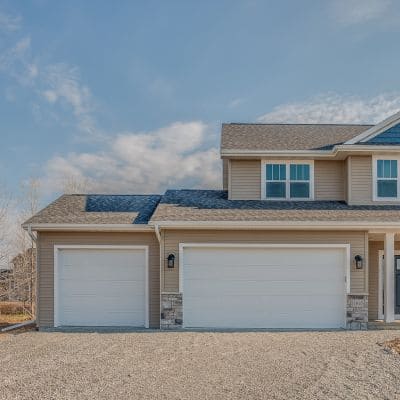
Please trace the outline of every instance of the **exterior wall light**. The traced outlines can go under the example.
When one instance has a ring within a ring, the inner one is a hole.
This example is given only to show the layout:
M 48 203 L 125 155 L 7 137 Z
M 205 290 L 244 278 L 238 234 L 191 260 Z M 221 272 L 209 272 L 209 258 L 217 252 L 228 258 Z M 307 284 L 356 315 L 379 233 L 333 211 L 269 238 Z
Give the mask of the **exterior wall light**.
M 363 267 L 363 258 L 359 255 L 357 255 L 354 257 L 356 269 L 362 269 Z
M 174 268 L 175 260 L 175 255 L 173 254 L 169 254 L 167 258 L 167 264 L 168 268 Z

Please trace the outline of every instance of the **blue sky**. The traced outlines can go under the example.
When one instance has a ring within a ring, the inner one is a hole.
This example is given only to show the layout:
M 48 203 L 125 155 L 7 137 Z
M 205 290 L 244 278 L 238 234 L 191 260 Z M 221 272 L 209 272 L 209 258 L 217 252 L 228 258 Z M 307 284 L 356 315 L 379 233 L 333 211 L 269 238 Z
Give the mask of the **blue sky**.
M 400 2 L 388 0 L 363 0 L 189 1 L 70 1 L 58 2 L 43 0 L 20 1 L 0 0 L 0 111 L 1 119 L 0 182 L 12 191 L 16 191 L 21 182 L 31 177 L 40 179 L 44 198 L 49 199 L 60 193 L 72 178 L 81 189 L 96 192 L 139 193 L 161 192 L 167 187 L 218 187 L 221 181 L 218 154 L 220 122 L 376 122 L 400 109 L 399 70 Z

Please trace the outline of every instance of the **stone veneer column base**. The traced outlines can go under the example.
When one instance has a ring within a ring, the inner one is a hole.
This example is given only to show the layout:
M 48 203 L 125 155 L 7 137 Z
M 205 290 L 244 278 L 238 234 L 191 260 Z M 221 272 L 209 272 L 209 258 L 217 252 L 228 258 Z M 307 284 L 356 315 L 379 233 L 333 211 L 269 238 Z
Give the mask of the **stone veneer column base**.
M 368 295 L 357 295 L 347 295 L 347 324 L 346 328 L 350 330 L 366 330 L 368 327 Z
M 182 298 L 182 293 L 161 293 L 161 308 L 160 329 L 168 330 L 169 329 L 178 329 L 182 328 L 183 319 Z

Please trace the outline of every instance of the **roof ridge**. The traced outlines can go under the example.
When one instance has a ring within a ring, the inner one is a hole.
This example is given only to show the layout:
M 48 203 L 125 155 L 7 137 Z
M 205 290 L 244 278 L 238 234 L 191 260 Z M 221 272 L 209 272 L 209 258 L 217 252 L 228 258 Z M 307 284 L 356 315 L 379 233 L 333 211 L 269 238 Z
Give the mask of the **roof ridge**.
M 291 126 L 375 126 L 374 124 L 370 123 L 357 124 L 355 123 L 261 123 L 255 122 L 257 123 L 249 122 L 225 122 L 227 123 L 222 123 L 222 125 L 273 125 L 286 126 L 284 125 Z
M 142 196 L 140 197 L 149 196 L 162 196 L 162 194 L 114 194 L 94 193 L 89 193 L 85 194 L 72 194 L 70 195 L 82 196 L 80 195 L 89 196 L 122 196 Z

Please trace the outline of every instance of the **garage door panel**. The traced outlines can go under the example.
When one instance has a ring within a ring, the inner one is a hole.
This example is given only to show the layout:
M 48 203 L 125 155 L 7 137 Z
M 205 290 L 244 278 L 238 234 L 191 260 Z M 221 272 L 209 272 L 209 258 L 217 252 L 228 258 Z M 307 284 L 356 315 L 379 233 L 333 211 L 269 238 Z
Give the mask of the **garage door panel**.
M 225 248 L 216 248 L 212 247 L 196 248 L 191 248 L 189 252 L 185 252 L 185 264 L 188 265 L 194 264 L 198 265 L 200 255 L 204 265 L 209 265 L 215 263 L 216 257 L 221 265 L 227 265 L 231 266 L 236 265 L 258 265 L 262 266 L 266 263 L 274 265 L 281 265 L 283 261 L 287 265 L 296 265 L 298 258 L 307 257 L 309 265 L 316 265 L 321 264 L 321 259 L 335 260 L 342 259 L 342 254 L 335 249 L 323 248 L 313 248 L 313 258 L 309 258 L 310 248 L 292 248 L 287 253 L 284 248 L 277 247 L 268 249 L 268 256 L 266 260 L 266 249 L 262 247 L 252 247 L 246 248 L 238 246 L 237 248 L 233 247 L 229 247 L 229 254 Z
M 317 281 L 315 286 L 309 287 L 308 282 L 303 280 L 295 281 L 268 281 L 228 280 L 220 285 L 208 285 L 204 279 L 200 281 L 185 281 L 184 291 L 188 297 L 198 297 L 217 296 L 223 293 L 226 296 L 263 296 L 266 292 L 270 296 L 280 295 L 283 293 L 289 293 L 286 295 L 318 295 L 322 296 L 327 295 L 337 295 L 338 291 L 341 291 L 344 284 L 343 280 L 339 282 L 333 282 L 329 285 L 322 285 L 318 283 L 326 283 L 326 281 Z
M 91 326 L 129 326 L 131 325 L 126 325 L 126 321 L 134 320 L 138 320 L 144 317 L 141 312 L 117 312 L 113 311 L 111 312 L 106 312 L 99 314 L 92 314 L 91 319 Z M 87 326 L 87 319 L 82 316 L 77 316 L 75 312 L 71 312 L 65 311 L 65 317 L 69 326 Z
M 127 266 L 123 268 L 115 267 L 111 264 L 106 266 L 92 265 L 88 266 L 78 265 L 72 268 L 68 266 L 60 275 L 60 279 L 71 280 L 76 279 L 77 275 L 79 275 L 79 280 L 86 281 L 93 280 L 94 278 L 98 281 L 109 281 L 115 279 L 115 276 L 118 276 L 118 280 L 124 281 L 127 280 L 136 280 L 140 279 L 143 280 L 145 276 L 144 271 L 144 265 L 137 267 Z
M 286 265 L 284 270 L 281 265 L 273 265 L 267 264 L 263 266 L 252 266 L 246 265 L 236 266 L 214 265 L 196 265 L 192 266 L 185 263 L 185 266 L 190 269 L 190 279 L 202 280 L 203 279 L 220 279 L 229 276 L 231 280 L 243 279 L 243 269 L 246 269 L 246 279 L 250 280 L 273 280 L 278 281 L 287 278 L 288 274 L 295 280 L 304 280 L 317 279 L 323 281 L 328 281 L 332 279 L 337 279 L 338 275 L 336 270 L 332 268 L 333 265 L 328 264 L 313 266 L 308 266 L 300 269 L 295 265 Z
M 192 247 L 184 248 L 183 259 L 183 291 L 184 325 L 188 327 L 260 328 L 333 328 L 343 326 L 345 313 L 345 250 L 337 248 L 260 247 L 222 247 Z
M 144 249 L 94 249 L 63 249 L 59 251 L 58 284 L 58 325 L 105 326 L 145 326 L 146 264 Z
M 317 296 L 290 296 L 286 295 L 282 296 L 273 296 L 265 295 L 263 296 L 224 296 L 212 298 L 206 298 L 198 297 L 197 300 L 202 302 L 202 309 L 211 309 L 217 306 L 219 311 L 224 312 L 229 311 L 235 308 L 239 310 L 242 308 L 251 307 L 251 311 L 256 310 L 260 312 L 264 310 L 269 310 L 278 313 L 284 310 L 287 312 L 295 312 L 303 310 L 315 310 L 322 309 L 339 310 L 342 316 L 344 310 L 337 306 L 345 303 L 342 301 L 344 300 L 335 295 Z M 184 310 L 194 310 L 201 307 L 187 305 Z M 193 296 L 189 298 L 196 300 Z M 318 303 L 315 302 L 317 297 Z
M 61 295 L 63 298 L 67 295 L 78 295 L 82 294 L 91 295 L 101 295 L 105 297 L 114 295 L 118 295 L 123 298 L 129 298 L 133 295 L 145 296 L 145 289 L 143 284 L 144 280 L 130 280 L 126 281 L 122 280 L 107 282 L 106 280 L 102 281 L 95 280 L 91 281 L 87 279 L 83 281 L 77 280 L 64 280 L 60 281 L 62 290 Z
M 83 295 L 79 296 L 68 297 L 62 302 L 63 312 L 70 312 L 76 311 L 77 307 L 81 307 L 83 301 L 85 311 L 92 313 L 100 314 L 110 312 L 124 312 L 122 313 L 131 312 L 143 312 L 143 308 L 140 302 L 139 298 L 132 299 L 132 302 L 126 302 L 123 298 L 119 297 L 109 297 L 99 304 L 98 298 L 95 296 L 87 296 Z

